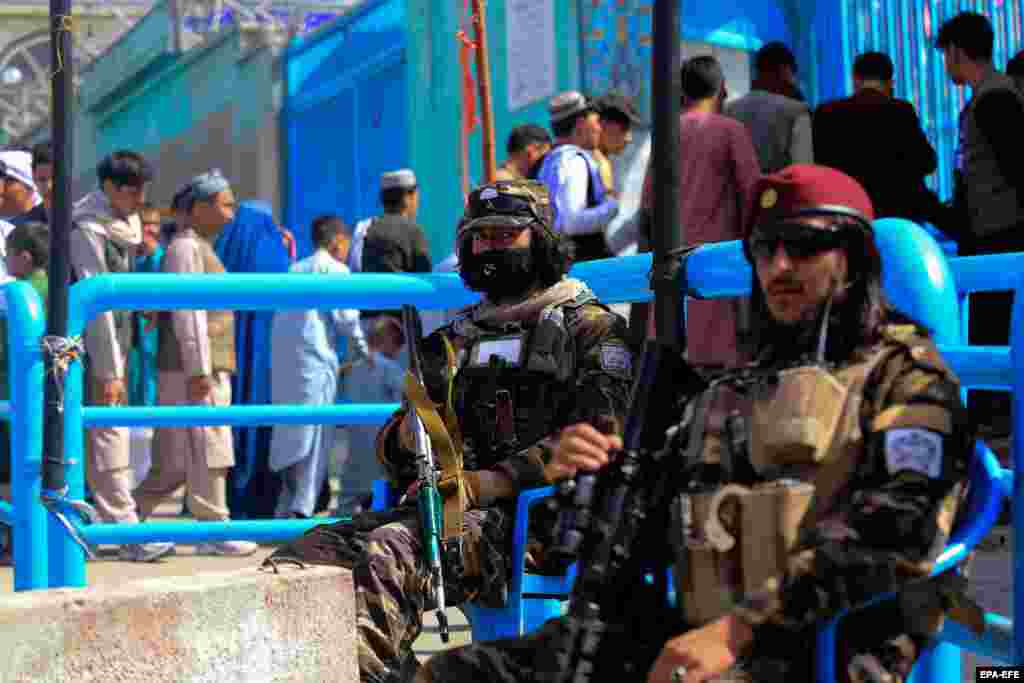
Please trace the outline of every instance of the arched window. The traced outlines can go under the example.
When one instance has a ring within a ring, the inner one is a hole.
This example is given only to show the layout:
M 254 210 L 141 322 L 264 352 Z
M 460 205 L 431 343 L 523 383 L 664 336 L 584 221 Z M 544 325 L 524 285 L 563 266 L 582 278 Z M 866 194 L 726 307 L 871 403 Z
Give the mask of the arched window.
M 49 117 L 50 109 L 52 74 L 49 32 L 45 29 L 22 36 L 0 49 L 0 127 L 10 140 L 22 137 Z M 76 72 L 85 57 L 73 43 L 72 54 Z

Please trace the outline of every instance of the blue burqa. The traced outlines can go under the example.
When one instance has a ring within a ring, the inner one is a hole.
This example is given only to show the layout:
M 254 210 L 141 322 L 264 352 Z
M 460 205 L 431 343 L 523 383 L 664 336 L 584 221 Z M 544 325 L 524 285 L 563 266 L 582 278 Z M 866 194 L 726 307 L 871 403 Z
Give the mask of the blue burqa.
M 291 264 L 279 230 L 273 219 L 270 204 L 262 201 L 242 201 L 234 221 L 225 228 L 215 244 L 216 252 L 228 273 L 287 273 Z M 236 465 L 230 470 L 228 481 L 228 505 L 233 519 L 272 518 L 281 486 L 279 476 L 268 468 L 272 427 L 238 427 L 233 430 Z M 232 382 L 232 403 L 240 405 L 271 404 L 271 329 L 274 311 L 236 311 L 235 316 L 235 340 L 237 371 Z

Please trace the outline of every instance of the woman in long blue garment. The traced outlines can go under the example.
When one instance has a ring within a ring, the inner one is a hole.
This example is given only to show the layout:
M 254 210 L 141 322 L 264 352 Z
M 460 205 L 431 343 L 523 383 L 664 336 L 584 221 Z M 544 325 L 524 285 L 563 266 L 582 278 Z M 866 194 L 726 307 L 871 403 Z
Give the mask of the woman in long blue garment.
M 269 203 L 261 201 L 242 201 L 234 221 L 225 228 L 215 245 L 215 250 L 228 273 L 287 273 L 292 262 L 287 245 L 291 236 L 275 224 Z M 228 503 L 233 519 L 272 518 L 280 489 L 280 477 L 269 469 L 269 455 L 272 427 L 241 427 L 233 429 L 235 462 L 228 479 Z M 232 380 L 232 402 L 238 405 L 271 404 L 271 327 L 274 311 L 236 311 L 235 316 L 235 336 L 237 371 Z

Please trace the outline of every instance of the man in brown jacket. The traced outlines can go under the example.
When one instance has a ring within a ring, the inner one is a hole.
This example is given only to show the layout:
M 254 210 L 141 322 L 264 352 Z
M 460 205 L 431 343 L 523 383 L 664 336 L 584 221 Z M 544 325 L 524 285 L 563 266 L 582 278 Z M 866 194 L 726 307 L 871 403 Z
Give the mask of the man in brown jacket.
M 234 321 L 231 311 L 181 310 L 160 313 L 158 356 L 158 401 L 160 405 L 192 405 L 227 406 L 231 404 L 231 375 L 235 372 Z M 227 426 L 159 428 L 155 436 L 153 462 L 149 475 L 135 492 L 142 517 L 150 516 L 157 505 L 186 487 L 188 509 L 198 521 L 225 521 L 230 519 L 226 499 L 226 480 L 228 469 L 234 465 L 232 433 Z M 167 248 L 162 264 L 164 273 L 217 274 L 225 270 L 211 245 L 223 228 L 234 219 L 235 199 L 228 182 L 217 170 L 196 177 L 175 196 L 173 203 L 178 227 Z M 201 544 L 196 551 L 201 554 L 241 556 L 256 552 L 258 544 L 242 541 L 222 541 Z

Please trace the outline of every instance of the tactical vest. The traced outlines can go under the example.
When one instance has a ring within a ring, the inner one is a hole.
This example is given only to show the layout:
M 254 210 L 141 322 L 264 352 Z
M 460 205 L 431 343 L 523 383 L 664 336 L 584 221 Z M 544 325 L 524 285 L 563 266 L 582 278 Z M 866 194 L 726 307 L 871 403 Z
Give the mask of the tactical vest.
M 211 351 L 212 371 L 236 372 L 234 320 L 233 312 L 229 310 L 207 310 L 207 332 Z M 183 371 L 184 368 L 180 343 L 174 331 L 171 311 L 162 311 L 159 316 L 158 328 L 159 332 L 159 345 L 157 357 L 158 369 L 162 371 Z M 208 242 L 200 237 L 195 236 L 203 262 L 203 272 L 209 274 L 218 274 L 226 272 L 223 265 Z
M 995 72 L 976 87 L 971 100 L 964 109 L 960 122 L 961 166 L 960 171 L 963 179 L 971 232 L 978 237 L 985 237 L 1024 222 L 1024 208 L 1016 190 L 1000 170 L 994 150 L 986 139 L 977 123 L 974 108 L 981 97 L 987 92 L 1003 90 L 1017 94 L 1024 104 L 1024 97 L 1019 94 L 1012 79 L 1004 74 Z
M 574 145 L 562 145 L 551 150 L 545 160 L 545 166 L 550 158 L 554 164 L 561 155 L 570 154 L 575 154 L 584 159 L 588 170 L 587 208 L 591 208 L 599 205 L 606 200 L 607 189 L 602 178 L 600 168 L 594 159 L 582 149 Z M 574 262 L 580 262 L 608 258 L 614 255 L 608 250 L 603 230 L 592 234 L 568 236 L 574 246 Z M 543 175 L 543 170 L 538 174 Z
M 864 387 L 881 365 L 908 347 L 887 336 L 890 342 L 876 348 L 859 362 L 818 373 L 809 373 L 809 365 L 778 371 L 772 379 L 752 379 L 747 375 L 747 389 L 737 389 L 742 379 L 722 380 L 695 400 L 695 418 L 691 425 L 687 456 L 691 461 L 739 468 L 729 460 L 739 450 L 750 454 L 748 467 L 756 474 L 753 485 L 726 484 L 703 487 L 681 498 L 689 520 L 684 539 L 671 538 L 676 554 L 675 576 L 687 622 L 696 627 L 725 615 L 734 605 L 786 571 L 787 561 L 801 532 L 829 516 L 838 494 L 851 478 L 864 451 Z M 871 424 L 872 430 L 884 430 L 884 424 Z M 810 380 L 801 383 L 800 373 Z
M 134 250 L 129 247 L 119 245 L 112 238 L 104 236 L 103 241 L 103 260 L 108 273 L 115 274 L 134 272 Z M 118 340 L 122 353 L 127 354 L 134 344 L 135 339 L 133 322 L 135 318 L 135 313 L 131 311 L 115 310 L 111 312 L 113 316 Z M 72 268 L 71 279 L 71 285 L 81 279 L 78 273 Z M 72 230 L 84 230 L 76 223 L 72 225 Z
M 586 300 L 549 308 L 535 327 L 479 336 L 471 340 L 460 354 L 452 388 L 454 411 L 459 417 L 465 452 L 465 469 L 470 470 L 490 468 L 510 455 L 534 445 L 564 425 L 573 406 L 576 359 L 575 341 L 570 333 L 573 317 Z M 513 429 L 510 434 L 499 429 L 497 393 L 506 390 L 511 401 Z

